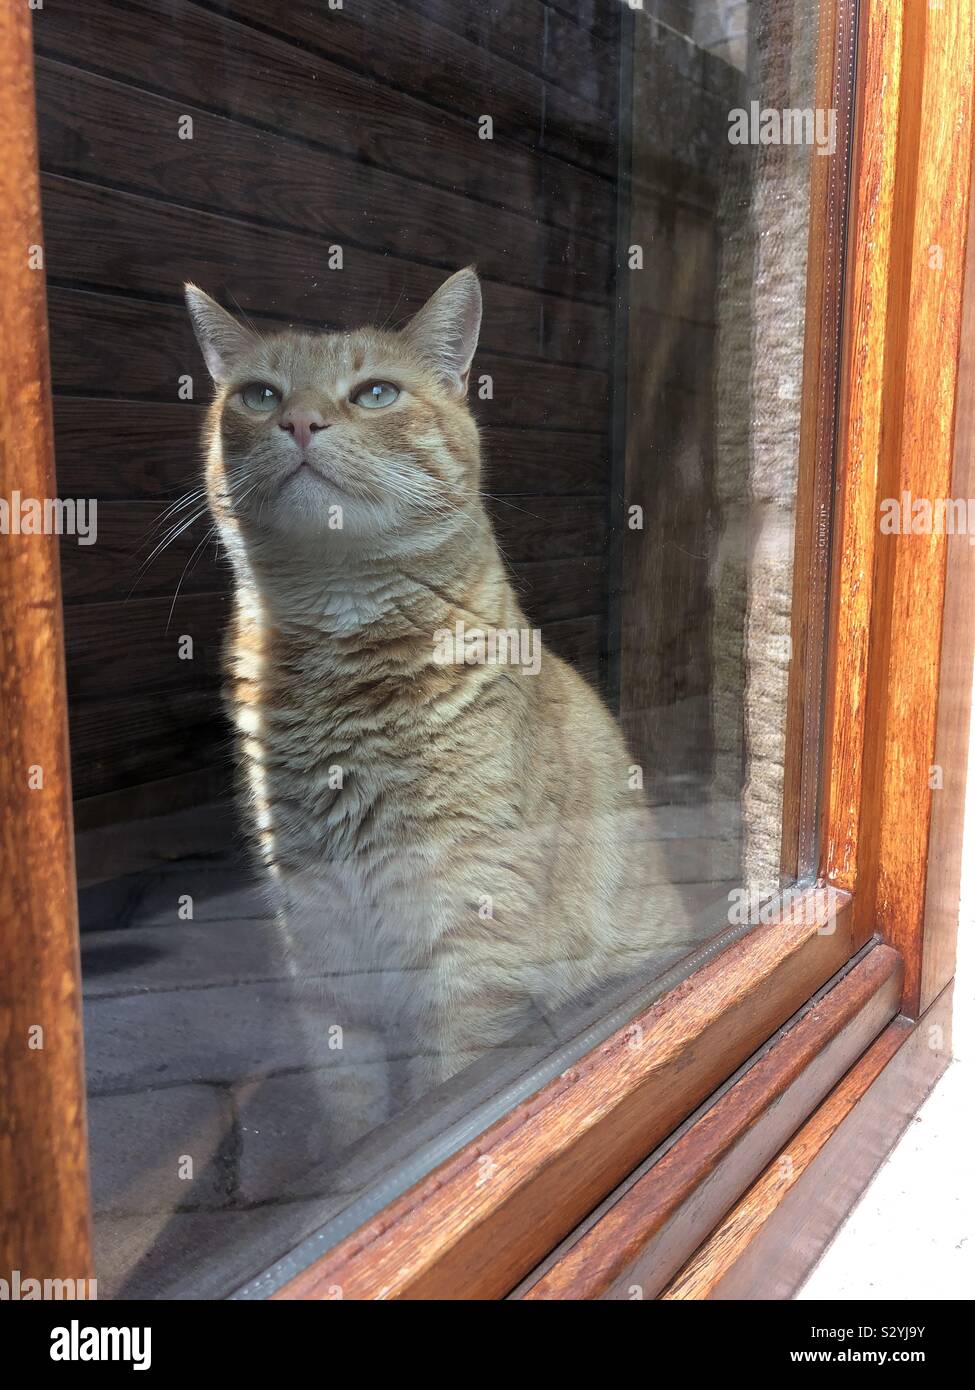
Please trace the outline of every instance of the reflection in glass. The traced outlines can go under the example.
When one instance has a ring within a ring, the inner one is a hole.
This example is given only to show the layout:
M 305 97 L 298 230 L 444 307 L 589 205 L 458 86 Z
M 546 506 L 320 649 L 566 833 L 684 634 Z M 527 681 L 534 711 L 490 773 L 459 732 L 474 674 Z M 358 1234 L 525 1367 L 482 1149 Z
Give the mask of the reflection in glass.
M 819 14 L 815 3 L 484 4 L 471 11 L 436 0 L 330 6 L 98 0 L 37 12 L 35 26 L 59 477 L 63 494 L 98 498 L 98 544 L 63 546 L 98 1270 L 102 1295 L 225 1297 L 326 1224 L 324 1249 L 694 967 L 694 951 L 740 929 L 728 906 L 741 887 L 778 888 L 811 145 L 729 140 L 736 112 L 812 108 Z

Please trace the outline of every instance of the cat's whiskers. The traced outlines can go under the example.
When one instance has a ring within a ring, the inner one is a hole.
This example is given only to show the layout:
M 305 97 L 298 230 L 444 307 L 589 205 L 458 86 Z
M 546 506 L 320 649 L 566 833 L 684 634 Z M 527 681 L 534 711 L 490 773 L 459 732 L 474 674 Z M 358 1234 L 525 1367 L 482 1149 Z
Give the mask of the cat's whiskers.
M 508 501 L 504 496 L 483 491 L 480 494 L 482 498 L 486 498 L 499 503 L 541 521 L 545 519 L 537 514 Z
M 482 543 L 484 532 L 490 530 L 489 522 L 463 512 L 450 497 L 446 484 L 423 475 L 422 480 L 415 477 L 409 478 L 397 473 L 397 478 L 402 484 L 403 499 L 419 504 L 426 504 L 423 509 L 427 515 L 437 519 L 453 519 L 461 530 L 474 542 Z
M 153 520 L 148 529 L 144 543 L 162 524 L 176 512 L 189 505 L 204 498 L 207 490 L 205 482 L 201 483 L 197 481 L 195 486 L 167 504 L 163 509 Z M 199 474 L 195 468 L 191 473 L 186 473 L 180 481 L 198 480 Z
M 172 527 L 141 564 L 126 597 L 130 598 L 138 584 L 144 576 L 154 559 L 172 544 L 197 521 L 207 513 L 209 507 L 205 504 L 188 519 L 182 519 Z
M 428 474 L 404 473 L 393 465 L 387 464 L 387 473 L 396 483 L 395 489 L 390 489 L 398 499 L 418 508 L 431 516 L 446 515 L 450 512 L 457 512 L 457 507 L 448 493 L 447 486 L 439 480 L 431 479 Z
M 209 540 L 216 537 L 217 529 L 215 524 L 211 524 L 201 540 L 196 546 L 185 564 L 176 588 L 167 620 L 166 631 L 168 633 L 182 585 L 197 556 Z
M 176 513 L 186 507 L 203 500 L 206 494 L 205 486 L 201 486 L 191 490 L 166 506 L 153 520 L 149 526 L 141 545 L 148 544 L 152 536 L 168 521 L 172 521 Z

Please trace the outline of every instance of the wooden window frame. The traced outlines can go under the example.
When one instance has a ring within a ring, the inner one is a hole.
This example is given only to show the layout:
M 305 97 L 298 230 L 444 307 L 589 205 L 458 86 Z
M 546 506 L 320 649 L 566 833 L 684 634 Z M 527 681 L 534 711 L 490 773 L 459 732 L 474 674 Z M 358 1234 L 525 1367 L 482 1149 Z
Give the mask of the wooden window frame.
M 846 244 L 836 243 L 837 163 L 814 160 L 799 500 L 783 869 L 801 864 L 801 807 L 815 784 L 822 810 L 818 885 L 836 889 L 835 911 L 824 917 L 817 884 L 784 903 L 776 918 L 742 937 L 332 1249 L 268 1292 L 275 1298 L 618 1298 L 788 1297 L 947 1062 L 974 630 L 970 592 L 975 563 L 967 538 L 880 536 L 877 515 L 881 498 L 971 496 L 975 377 L 975 272 L 963 299 L 973 138 L 969 59 L 975 45 L 975 0 L 932 9 L 913 0 L 864 0 L 859 7 L 855 139 Z M 3 583 L 0 784 L 6 828 L 0 843 L 0 1001 L 4 1014 L 5 1083 L 0 1098 L 0 1262 L 34 1277 L 91 1273 L 90 1223 L 63 650 L 56 538 L 4 538 L 0 558 Z M 42 245 L 29 16 L 26 5 L 0 9 L 0 108 L 10 156 L 0 171 L 0 346 L 3 350 L 0 492 L 55 495 L 43 277 L 29 268 L 27 247 Z M 854 49 L 841 4 L 826 13 L 830 53 L 817 78 L 822 105 L 836 99 L 835 52 Z M 820 631 L 827 631 L 823 765 L 809 692 Z M 809 540 L 831 510 L 834 536 L 827 626 L 821 621 L 822 555 Z M 843 284 L 840 398 L 833 402 L 831 359 L 814 342 L 838 318 Z M 42 763 L 44 790 L 28 791 L 26 768 Z M 29 1028 L 44 1026 L 44 1048 L 25 1051 Z M 939 763 L 944 787 L 932 792 L 928 773 Z M 823 471 L 836 438 L 836 478 Z

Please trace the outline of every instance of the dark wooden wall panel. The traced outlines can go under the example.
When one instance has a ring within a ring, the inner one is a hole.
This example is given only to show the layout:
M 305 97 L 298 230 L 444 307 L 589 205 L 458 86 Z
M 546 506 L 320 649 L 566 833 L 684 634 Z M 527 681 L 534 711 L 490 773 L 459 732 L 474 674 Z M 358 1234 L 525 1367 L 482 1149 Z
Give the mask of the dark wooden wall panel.
M 457 73 L 457 106 L 451 110 L 426 105 L 421 98 L 381 85 L 376 79 L 185 0 L 88 0 L 84 6 L 51 8 L 34 28 L 39 53 L 91 69 L 203 109 L 303 139 L 363 162 L 363 192 L 371 203 L 368 168 L 376 166 L 489 203 L 502 203 L 533 221 L 541 214 L 574 236 L 581 227 L 612 240 L 615 210 L 611 179 L 566 160 L 546 159 L 545 184 L 552 197 L 540 210 L 538 131 L 509 126 L 497 132 L 495 140 L 478 140 L 477 120 L 484 112 L 465 101 L 466 70 Z M 601 127 L 603 140 L 612 140 L 615 132 L 604 123 Z M 269 14 L 279 8 L 268 0 Z
M 327 270 L 327 248 L 319 238 L 186 209 L 48 174 L 42 181 L 47 251 L 59 280 L 144 296 L 163 296 L 187 278 L 203 285 L 233 281 L 239 267 L 261 265 L 261 279 L 243 283 L 236 298 L 243 312 L 257 317 L 271 309 L 278 318 L 338 328 L 374 304 L 374 314 L 386 316 L 381 306 L 396 304 L 396 322 L 418 309 L 444 279 L 443 270 L 355 248 L 344 249 L 342 269 Z M 537 290 L 492 284 L 481 336 L 482 349 L 509 351 L 517 343 L 520 357 L 544 356 L 570 364 L 604 367 L 609 347 L 610 319 L 608 307 L 546 294 Z M 80 226 L 87 230 L 84 240 L 77 235 Z
M 362 166 L 335 152 L 194 108 L 194 138 L 207 157 L 189 160 L 184 142 L 172 139 L 186 105 L 59 62 L 39 59 L 37 71 L 41 147 L 45 168 L 85 180 L 111 180 L 128 190 L 267 225 L 307 231 L 322 239 L 452 267 L 459 246 L 476 246 L 481 275 L 604 303 L 613 270 L 610 242 L 592 237 L 589 222 L 563 237 L 510 207 L 478 202 L 448 189 L 415 181 L 394 171 Z M 85 112 L 84 139 L 78 139 L 78 110 Z M 118 130 L 126 131 L 125 142 L 118 143 Z M 592 209 L 598 218 L 602 202 Z
M 166 510 L 199 481 L 199 436 L 210 387 L 182 305 L 181 282 L 191 278 L 260 324 L 339 328 L 386 317 L 401 323 L 458 265 L 476 263 L 485 285 L 485 320 L 475 372 L 492 377 L 494 398 L 474 402 L 484 430 L 487 493 L 498 536 L 531 621 L 542 624 L 552 646 L 597 680 L 604 676 L 615 245 L 619 23 L 616 7 L 496 0 L 470 8 L 439 0 L 380 0 L 334 12 L 317 0 L 87 0 L 37 11 L 34 23 L 59 485 L 63 495 L 99 498 L 97 544 L 62 542 L 75 795 L 83 800 L 130 792 L 140 807 L 168 808 L 177 785 L 229 760 L 229 738 L 219 705 L 220 648 L 227 609 L 228 573 L 201 516 L 158 552 L 160 540 L 195 508 Z M 178 638 L 193 635 L 194 660 L 178 660 Z M 328 247 L 343 246 L 343 270 L 327 270 Z M 477 138 L 482 115 L 494 119 L 494 139 Z M 186 373 L 193 377 L 193 401 L 176 394 Z M 184 116 L 193 117 L 193 139 L 178 138 Z

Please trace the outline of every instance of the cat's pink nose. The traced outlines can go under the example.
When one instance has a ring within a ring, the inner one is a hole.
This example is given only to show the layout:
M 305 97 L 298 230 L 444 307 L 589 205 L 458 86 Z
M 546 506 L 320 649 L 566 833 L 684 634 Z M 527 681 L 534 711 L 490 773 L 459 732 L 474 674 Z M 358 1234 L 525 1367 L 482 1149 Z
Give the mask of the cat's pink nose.
M 317 411 L 304 409 L 294 409 L 288 411 L 280 423 L 280 428 L 291 434 L 298 447 L 303 450 L 308 447 L 314 434 L 328 426 L 321 415 Z

